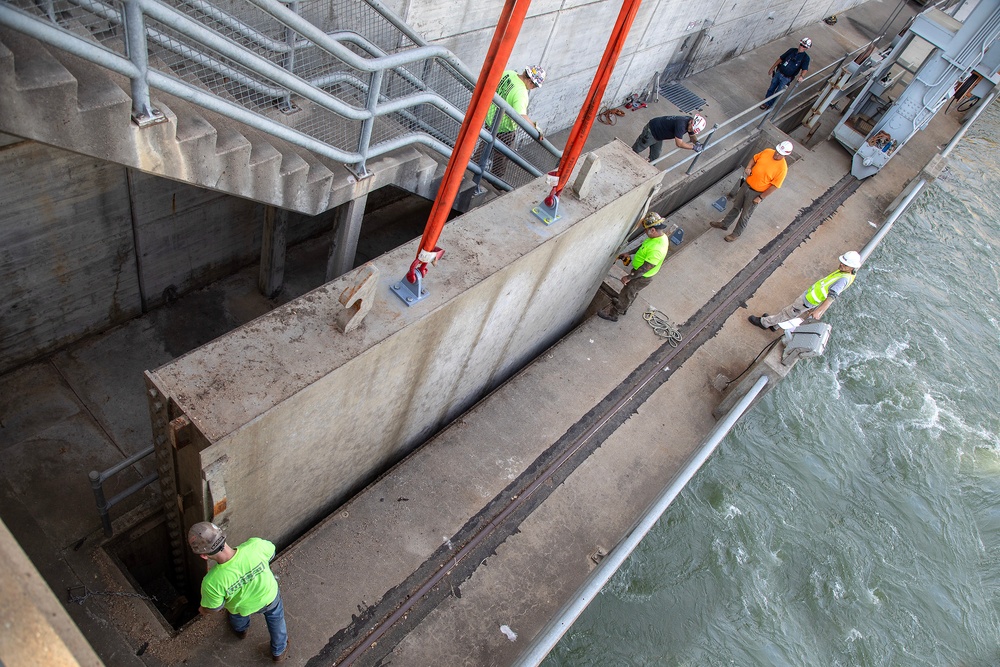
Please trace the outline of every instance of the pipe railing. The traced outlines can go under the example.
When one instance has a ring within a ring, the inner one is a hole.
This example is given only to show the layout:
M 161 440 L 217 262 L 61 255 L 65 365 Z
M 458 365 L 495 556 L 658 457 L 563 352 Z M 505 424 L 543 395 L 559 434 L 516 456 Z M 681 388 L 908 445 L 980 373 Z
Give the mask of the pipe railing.
M 626 535 L 600 562 L 589 575 L 574 597 L 543 628 L 513 664 L 517 667 L 533 667 L 539 665 L 622 565 L 646 535 L 653 528 L 670 505 L 714 452 L 728 433 L 766 386 L 769 380 L 766 375 L 762 375 L 744 396 L 711 431 L 704 442 L 677 475 L 661 492 Z
M 796 79 L 785 89 L 769 96 L 723 121 L 714 125 L 703 150 L 687 156 L 663 170 L 666 173 L 696 161 L 710 152 L 711 148 L 716 147 L 727 139 L 741 133 L 749 127 L 756 124 L 759 126 L 770 117 L 775 117 L 791 101 L 807 95 L 812 88 L 821 85 L 825 85 L 830 78 L 835 75 L 844 62 L 862 51 L 880 38 L 876 38 L 847 54 L 843 58 L 827 65 L 806 77 L 800 86 Z M 717 131 L 733 124 L 749 114 L 754 114 L 749 120 L 737 126 L 718 138 L 714 138 Z M 770 100 L 781 98 L 785 100 L 774 108 L 762 111 L 758 108 L 761 104 Z M 675 148 L 650 163 L 656 165 L 684 150 L 680 148 Z M 823 79 L 819 76 L 828 70 L 834 71 Z M 693 169 L 689 167 L 686 173 L 690 174 Z
M 145 477 L 109 499 L 106 498 L 103 486 L 104 482 L 118 473 L 133 465 L 142 459 L 154 453 L 153 445 L 131 456 L 112 467 L 103 471 L 90 471 L 89 478 L 97 508 L 106 537 L 113 537 L 113 528 L 109 512 L 110 508 L 118 504 L 130 496 L 156 481 L 159 474 L 155 471 Z
M 187 89 L 179 97 L 244 123 L 248 113 L 258 117 L 252 127 L 353 167 L 364 176 L 366 161 L 404 145 L 421 144 L 447 156 L 464 116 L 465 94 L 472 90 L 474 77 L 449 50 L 425 43 L 386 8 L 375 2 L 361 0 L 416 46 L 391 54 L 359 34 L 344 29 L 329 34 L 296 13 L 300 1 L 250 0 L 244 5 L 276 26 L 283 39 L 275 39 L 206 0 L 176 0 L 177 7 L 155 0 L 124 0 L 122 9 L 113 1 L 69 0 L 100 22 L 121 25 L 127 41 L 126 55 L 72 31 L 57 20 L 60 12 L 40 6 L 18 7 L 8 0 L 0 1 L 0 23 L 131 79 L 134 117 L 140 126 L 163 119 L 150 102 L 149 87 L 174 94 L 181 88 Z M 495 141 L 495 133 L 481 127 L 478 137 L 520 170 L 505 180 L 471 164 L 468 169 L 505 191 L 553 168 L 561 152 L 547 141 L 539 142 L 550 157 L 535 165 L 514 148 Z M 292 94 L 316 105 L 308 127 L 297 128 L 295 121 L 274 120 L 259 100 L 267 97 L 282 111 L 293 111 Z M 165 50 L 186 75 L 151 68 L 149 47 Z M 493 101 L 530 139 L 538 141 L 538 132 L 497 95 Z M 422 63 L 425 74 L 433 71 L 448 95 L 441 95 L 411 70 Z M 308 49 L 314 63 L 322 59 L 322 73 L 306 72 L 305 59 L 295 55 Z M 181 79 L 193 77 L 228 88 L 206 93 L 205 88 Z M 391 99 L 384 80 L 389 72 L 394 76 L 393 93 L 403 93 Z M 344 99 L 333 93 L 345 85 L 359 92 Z M 418 111 L 420 107 L 438 109 L 437 121 Z M 343 134 L 356 125 L 354 141 Z M 212 93 L 220 102 L 204 103 Z M 231 84 L 238 84 L 239 94 L 232 92 Z M 330 136 L 343 137 L 331 143 Z
M 888 233 L 898 219 L 921 192 L 928 182 L 927 178 L 921 178 L 909 188 L 908 193 L 880 226 L 873 238 L 861 249 L 859 253 L 864 263 Z M 980 115 L 997 97 L 997 92 L 993 91 L 975 111 L 962 125 L 941 153 L 941 157 L 946 158 Z

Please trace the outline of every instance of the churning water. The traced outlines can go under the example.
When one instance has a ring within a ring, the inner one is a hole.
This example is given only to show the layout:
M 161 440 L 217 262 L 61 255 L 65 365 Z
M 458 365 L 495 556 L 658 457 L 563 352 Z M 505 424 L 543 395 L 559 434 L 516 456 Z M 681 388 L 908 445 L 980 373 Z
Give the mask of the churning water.
M 1000 104 L 983 115 L 952 154 L 949 169 L 922 192 L 860 272 L 857 281 L 824 319 L 835 327 L 824 357 L 804 361 L 739 424 L 546 661 L 544 665 L 769 666 L 1000 666 L 1000 260 Z

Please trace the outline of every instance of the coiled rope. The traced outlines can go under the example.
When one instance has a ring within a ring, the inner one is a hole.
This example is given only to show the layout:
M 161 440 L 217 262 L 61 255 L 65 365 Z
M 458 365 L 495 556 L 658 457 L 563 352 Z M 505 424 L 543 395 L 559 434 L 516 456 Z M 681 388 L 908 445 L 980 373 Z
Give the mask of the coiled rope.
M 625 112 L 619 108 L 610 108 L 606 107 L 598 113 L 598 119 L 601 123 L 613 126 L 616 122 L 618 117 L 624 116 Z
M 667 340 L 668 344 L 672 347 L 677 347 L 682 340 L 682 336 L 677 326 L 671 322 L 667 316 L 654 308 L 651 307 L 643 313 L 643 318 L 651 327 L 656 335 Z

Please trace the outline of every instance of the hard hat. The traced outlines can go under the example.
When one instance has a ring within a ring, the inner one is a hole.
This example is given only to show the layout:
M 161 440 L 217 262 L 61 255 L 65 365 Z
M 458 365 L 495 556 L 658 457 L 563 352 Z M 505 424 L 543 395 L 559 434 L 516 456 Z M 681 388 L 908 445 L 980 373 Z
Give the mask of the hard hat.
M 858 252 L 854 251 L 848 251 L 839 257 L 839 261 L 840 263 L 853 269 L 858 269 L 861 265 L 861 258 Z
M 188 532 L 188 542 L 195 554 L 213 555 L 221 550 L 226 541 L 226 537 L 219 527 L 210 522 L 200 522 L 193 525 Z
M 808 49 L 810 48 L 812 43 L 810 39 L 806 37 L 807 38 L 803 38 L 800 42 L 800 45 Z
M 524 72 L 536 87 L 539 87 L 543 84 L 546 74 L 544 69 L 537 65 L 532 65 L 525 68 Z
M 655 212 L 650 212 L 642 219 L 643 229 L 651 229 L 649 228 L 661 229 L 665 228 L 665 221 L 662 216 Z
M 700 115 L 694 115 L 692 118 L 692 126 L 691 133 L 696 134 L 700 132 L 706 128 L 707 122 L 705 118 Z
M 792 153 L 793 149 L 793 144 L 789 141 L 781 141 L 775 148 L 775 150 L 779 155 L 786 156 Z

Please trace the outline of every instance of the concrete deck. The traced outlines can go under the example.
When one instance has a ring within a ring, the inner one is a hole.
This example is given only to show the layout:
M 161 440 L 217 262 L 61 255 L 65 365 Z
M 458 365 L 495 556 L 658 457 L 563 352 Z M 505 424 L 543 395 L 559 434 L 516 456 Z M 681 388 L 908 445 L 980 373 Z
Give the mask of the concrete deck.
M 849 156 L 821 131 L 812 146 L 798 149 L 785 186 L 759 209 L 741 240 L 729 244 L 707 222 L 722 216 L 710 206 L 731 184 L 723 181 L 672 217 L 686 230 L 685 240 L 627 315 L 615 324 L 591 317 L 497 391 L 287 549 L 277 558 L 291 641 L 287 665 L 331 664 L 374 624 L 419 591 L 421 601 L 356 663 L 507 665 L 588 574 L 599 551 L 608 552 L 696 448 L 715 422 L 711 412 L 723 397 L 710 384 L 717 374 L 736 376 L 774 336 L 748 324 L 745 316 L 781 306 L 829 269 L 838 254 L 868 241 L 886 206 L 958 127 L 955 117 L 940 116 L 877 176 L 867 181 L 767 278 L 742 307 L 735 308 L 624 413 L 586 440 L 579 453 L 426 592 L 420 588 L 467 542 L 527 487 L 553 455 L 555 445 L 586 431 L 609 404 L 630 390 L 629 376 L 669 351 L 642 319 L 642 311 L 652 305 L 686 328 L 810 204 L 849 171 Z M 0 377 L 0 516 L 60 599 L 68 587 L 84 585 L 95 591 L 130 591 L 129 581 L 107 557 L 85 474 L 143 448 L 151 436 L 141 374 L 268 309 L 269 303 L 254 295 L 252 272 Z M 100 595 L 66 608 L 105 665 L 238 665 L 265 663 L 266 628 L 257 620 L 243 643 L 226 632 L 222 616 L 199 619 L 174 638 L 144 600 Z M 752 105 L 766 90 L 768 65 L 795 39 L 787 39 L 685 80 L 685 86 L 707 99 L 710 123 Z M 813 61 L 820 67 L 867 40 L 893 9 L 889 3 L 871 3 L 811 32 Z M 597 146 L 616 136 L 630 145 L 649 117 L 677 113 L 668 101 L 629 113 L 613 127 L 596 125 L 589 142 Z M 108 490 L 111 494 L 147 473 L 150 461 Z M 519 635 L 514 642 L 500 631 L 503 624 Z M 524 205 L 523 195 L 510 194 L 511 206 Z M 114 516 L 145 501 L 140 495 Z M 835 308 L 825 320 L 839 327 Z

